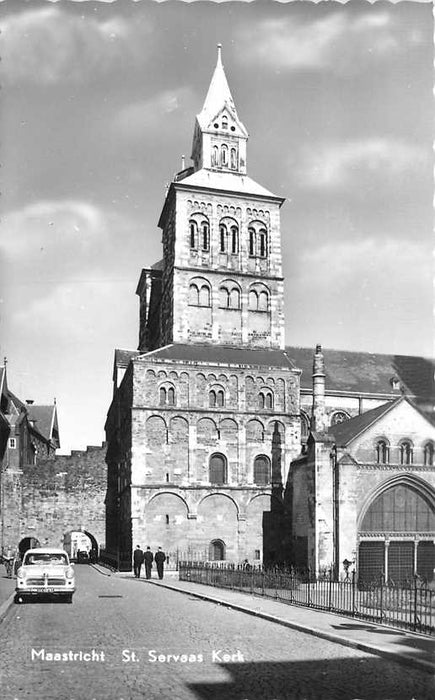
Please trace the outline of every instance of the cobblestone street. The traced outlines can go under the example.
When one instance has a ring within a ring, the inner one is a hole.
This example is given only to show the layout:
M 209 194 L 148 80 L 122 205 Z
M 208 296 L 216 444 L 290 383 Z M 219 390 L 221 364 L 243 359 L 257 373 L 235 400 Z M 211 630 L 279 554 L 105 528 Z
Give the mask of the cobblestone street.
M 83 700 L 98 699 L 174 698 L 194 700 L 209 698 L 264 700 L 291 698 L 383 698 L 428 698 L 433 696 L 433 681 L 431 675 L 261 620 L 230 609 L 140 581 L 105 575 L 87 566 L 76 566 L 78 588 L 73 605 L 37 602 L 12 606 L 0 625 L 1 676 L 0 691 L 2 699 L 47 698 Z

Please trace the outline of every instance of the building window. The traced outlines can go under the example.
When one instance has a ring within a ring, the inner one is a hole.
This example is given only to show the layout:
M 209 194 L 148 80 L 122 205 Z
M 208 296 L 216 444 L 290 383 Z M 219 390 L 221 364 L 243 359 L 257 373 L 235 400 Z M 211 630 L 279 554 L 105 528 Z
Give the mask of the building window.
M 254 559 L 256 560 L 260 560 L 260 550 L 258 549 L 257 548 L 254 552 Z
M 227 145 L 223 144 L 221 148 L 221 164 L 224 168 L 228 166 L 228 149 Z
M 164 406 L 168 405 L 171 406 L 175 406 L 175 390 L 173 386 L 166 387 L 162 386 L 159 390 L 159 405 Z
M 221 224 L 219 228 L 220 236 L 220 247 L 219 245 L 220 252 L 226 252 L 227 246 L 227 233 L 226 226 L 222 224 Z
M 237 155 L 236 150 L 235 148 L 231 148 L 230 155 L 230 163 L 231 169 L 237 169 Z
M 270 410 L 273 409 L 273 393 L 269 390 L 261 391 L 259 394 L 258 404 L 260 409 Z
M 255 257 L 266 258 L 268 253 L 267 238 L 267 231 L 264 225 L 260 222 L 253 222 L 248 228 L 248 233 L 249 239 L 248 243 L 249 257 Z
M 265 230 L 260 230 L 259 234 L 258 235 L 258 247 L 257 252 L 258 256 L 263 258 L 267 256 L 267 234 Z
M 167 513 L 165 516 L 166 525 L 169 525 L 170 521 L 169 515 Z
M 16 439 L 14 438 L 9 438 L 9 448 L 11 449 L 15 449 L 16 447 Z
M 250 290 L 249 295 L 249 310 L 256 311 L 269 312 L 269 300 L 270 296 L 268 290 L 262 286 L 258 286 L 258 287 Z
M 240 309 L 240 290 L 236 286 L 221 286 L 219 292 L 219 304 L 221 308 Z M 229 282 L 230 285 L 235 283 Z
M 191 220 L 189 223 L 190 239 L 190 248 L 192 249 L 196 249 L 197 247 L 197 224 L 196 222 Z
M 210 307 L 210 287 L 206 283 L 201 280 L 197 280 L 190 283 L 189 288 L 189 305 L 194 306 L 201 306 Z
M 400 447 L 400 463 L 403 465 L 408 465 L 412 464 L 413 460 L 413 452 L 412 443 L 407 440 L 401 442 Z
M 217 166 L 218 164 L 219 150 L 218 146 L 214 146 L 212 150 L 212 164 L 213 166 Z
M 349 419 L 349 417 L 346 413 L 341 411 L 337 411 L 332 415 L 331 422 L 331 426 L 337 425 Z
M 262 455 L 255 458 L 254 465 L 254 483 L 258 485 L 266 485 L 270 483 L 270 462 L 267 456 Z
M 225 394 L 223 389 L 219 388 L 215 388 L 209 391 L 209 406 L 213 408 L 218 407 L 223 407 L 225 404 Z
M 228 128 L 228 119 L 226 115 L 222 116 L 222 129 L 227 130 Z
M 424 446 L 424 465 L 427 466 L 433 466 L 434 464 L 434 445 L 431 441 Z
M 300 416 L 301 424 L 301 441 L 306 442 L 308 437 L 309 429 L 309 421 L 307 416 L 303 413 L 302 412 Z
M 249 255 L 251 256 L 255 256 L 255 230 L 251 228 L 248 230 L 249 236 Z
M 389 461 L 389 447 L 388 443 L 384 440 L 379 440 L 376 445 L 376 460 L 378 464 L 387 464 Z
M 204 222 L 202 225 L 201 234 L 201 247 L 203 251 L 208 251 L 209 249 L 209 227 L 208 223 Z
M 233 254 L 237 254 L 239 249 L 238 246 L 238 227 L 236 226 L 232 226 L 230 230 L 231 230 L 231 253 Z
M 222 485 L 227 483 L 227 467 L 226 458 L 220 454 L 216 454 L 211 456 L 209 464 L 209 480 L 211 484 L 218 485 Z

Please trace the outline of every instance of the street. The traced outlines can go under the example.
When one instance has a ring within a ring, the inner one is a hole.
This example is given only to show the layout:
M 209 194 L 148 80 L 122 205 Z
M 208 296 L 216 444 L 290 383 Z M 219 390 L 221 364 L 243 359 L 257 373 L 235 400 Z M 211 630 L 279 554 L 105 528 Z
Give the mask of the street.
M 139 580 L 105 575 L 89 566 L 76 566 L 77 590 L 72 605 L 53 602 L 34 602 L 12 606 L 0 624 L 0 696 L 5 699 L 24 699 L 89 700 L 93 698 L 110 700 L 151 699 L 201 700 L 210 698 L 258 700 L 305 698 L 337 699 L 341 698 L 380 699 L 433 697 L 434 689 L 432 675 L 308 635 L 205 601 Z

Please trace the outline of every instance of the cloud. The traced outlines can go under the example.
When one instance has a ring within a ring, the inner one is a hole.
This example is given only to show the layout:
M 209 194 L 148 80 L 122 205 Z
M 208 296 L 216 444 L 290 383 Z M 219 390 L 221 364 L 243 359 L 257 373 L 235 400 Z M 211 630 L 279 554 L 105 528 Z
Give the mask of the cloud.
M 150 99 L 138 101 L 125 106 L 113 117 L 112 127 L 118 134 L 122 134 L 128 138 L 148 135 L 150 130 L 169 128 L 162 126 L 162 121 L 172 117 L 192 111 L 190 106 L 193 102 L 193 95 L 191 90 L 187 88 L 181 88 L 174 90 L 161 92 Z
M 265 19 L 256 26 L 242 29 L 237 41 L 241 43 L 241 54 L 251 62 L 269 65 L 278 70 L 314 69 L 323 71 L 330 70 L 339 74 L 353 73 L 368 64 L 364 58 L 386 56 L 396 52 L 405 50 L 405 44 L 416 44 L 420 42 L 411 27 L 398 32 L 388 11 L 380 12 L 372 11 L 359 15 L 342 8 L 313 21 L 304 21 L 291 17 L 276 19 Z
M 140 58 L 144 53 L 143 40 L 136 27 L 117 15 L 105 21 L 89 16 L 71 14 L 58 6 L 27 10 L 20 13 L 6 15 L 1 24 L 2 38 L 2 80 L 5 85 L 23 81 L 49 85 L 62 81 L 79 82 L 91 80 L 94 75 L 106 74 L 120 65 L 124 65 L 132 58 Z M 145 27 L 145 34 L 149 31 L 149 27 Z
M 299 166 L 295 167 L 299 185 L 308 188 L 333 190 L 344 187 L 348 190 L 353 186 L 361 184 L 365 180 L 384 182 L 411 173 L 418 173 L 422 166 L 428 162 L 429 155 L 424 149 L 396 139 L 386 138 L 375 138 L 363 140 L 356 140 L 343 143 L 328 143 L 312 144 L 301 150 Z

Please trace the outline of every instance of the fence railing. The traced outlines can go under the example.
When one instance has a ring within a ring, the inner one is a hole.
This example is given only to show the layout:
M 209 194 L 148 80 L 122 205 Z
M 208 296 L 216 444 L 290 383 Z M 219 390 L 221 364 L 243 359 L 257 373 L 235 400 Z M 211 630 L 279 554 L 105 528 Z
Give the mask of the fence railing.
M 286 603 L 338 613 L 373 622 L 427 634 L 435 634 L 435 590 L 423 584 L 418 577 L 402 586 L 395 586 L 381 579 L 373 582 L 358 581 L 355 572 L 349 574 L 345 580 L 336 581 L 332 575 L 328 574 L 316 579 L 306 573 L 301 574 L 293 571 L 267 570 L 257 567 L 221 563 L 199 562 L 179 562 L 179 579 L 234 590 L 276 599 Z

